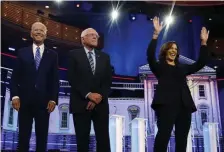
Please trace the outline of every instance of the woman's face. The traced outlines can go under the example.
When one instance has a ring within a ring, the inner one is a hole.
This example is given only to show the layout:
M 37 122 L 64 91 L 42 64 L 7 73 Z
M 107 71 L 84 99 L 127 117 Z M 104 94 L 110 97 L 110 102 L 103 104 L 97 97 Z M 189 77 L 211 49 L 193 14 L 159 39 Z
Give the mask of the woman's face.
M 175 60 L 177 55 L 177 45 L 176 44 L 172 44 L 171 48 L 168 50 L 166 56 L 166 60 L 171 61 L 171 62 Z

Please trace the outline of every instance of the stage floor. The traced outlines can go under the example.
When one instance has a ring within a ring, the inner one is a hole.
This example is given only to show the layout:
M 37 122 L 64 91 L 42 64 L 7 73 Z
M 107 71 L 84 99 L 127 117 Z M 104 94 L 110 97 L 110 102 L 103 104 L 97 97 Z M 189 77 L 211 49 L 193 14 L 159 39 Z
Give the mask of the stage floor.
M 54 152 L 58 151 L 71 152 L 75 152 L 77 151 L 76 140 L 75 135 L 67 135 L 49 134 L 48 139 L 48 150 Z M 2 129 L 1 136 L 1 150 L 7 151 L 8 152 L 16 150 L 18 142 L 18 132 L 3 130 Z M 193 152 L 204 152 L 204 148 L 203 137 L 195 137 L 193 140 Z M 124 138 L 123 151 L 126 152 L 131 152 L 131 137 L 129 136 L 125 136 Z M 153 152 L 153 148 L 154 138 L 153 136 L 149 136 L 147 139 L 147 143 L 148 143 L 146 148 L 148 152 Z M 96 152 L 96 145 L 95 136 L 91 136 L 90 139 L 90 152 Z M 169 152 L 175 152 L 175 137 L 171 137 L 170 143 L 169 146 Z M 35 142 L 36 144 L 35 138 L 35 134 L 32 134 L 32 136 L 30 142 L 30 151 L 35 151 Z M 221 137 L 219 141 L 219 147 L 217 147 L 218 151 L 219 152 L 224 152 L 224 141 L 222 137 Z

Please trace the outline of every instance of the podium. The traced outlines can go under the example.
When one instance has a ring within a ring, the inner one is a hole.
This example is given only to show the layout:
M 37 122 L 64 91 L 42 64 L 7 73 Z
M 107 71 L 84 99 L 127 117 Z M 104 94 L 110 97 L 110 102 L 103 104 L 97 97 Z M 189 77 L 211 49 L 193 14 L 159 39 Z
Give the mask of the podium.
M 116 115 L 111 115 L 109 121 L 109 130 L 110 140 L 111 152 L 123 152 L 123 140 L 125 124 L 124 116 Z
M 192 130 L 192 128 L 190 128 L 188 135 L 187 141 L 187 145 L 186 152 L 193 152 L 192 147 L 193 143 L 192 145 L 193 141 L 193 137 L 191 137 L 195 135 L 194 134 Z
M 146 119 L 140 118 L 136 118 L 131 121 L 131 152 L 145 152 L 146 150 L 146 137 L 147 139 L 146 133 L 147 135 Z
M 218 144 L 219 137 L 218 132 L 218 124 L 216 123 L 208 123 L 206 122 L 203 126 L 204 147 L 204 152 L 217 152 Z

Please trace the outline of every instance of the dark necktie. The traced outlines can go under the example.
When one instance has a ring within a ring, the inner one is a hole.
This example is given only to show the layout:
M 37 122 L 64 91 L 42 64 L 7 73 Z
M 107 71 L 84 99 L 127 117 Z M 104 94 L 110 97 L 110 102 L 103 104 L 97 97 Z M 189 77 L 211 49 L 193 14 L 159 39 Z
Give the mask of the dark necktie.
M 88 53 L 88 57 L 91 68 L 93 75 L 95 72 L 94 61 L 92 56 L 93 54 L 93 52 L 89 51 Z
M 41 47 L 37 47 L 36 49 L 35 62 L 36 66 L 36 70 L 38 70 L 41 59 L 40 48 Z

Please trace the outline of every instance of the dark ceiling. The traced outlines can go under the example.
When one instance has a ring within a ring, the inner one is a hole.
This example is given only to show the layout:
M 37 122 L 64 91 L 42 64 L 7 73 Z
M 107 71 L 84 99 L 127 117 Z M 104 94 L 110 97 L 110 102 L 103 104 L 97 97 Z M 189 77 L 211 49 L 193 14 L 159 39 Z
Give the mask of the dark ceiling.
M 138 13 L 145 14 L 151 18 L 156 15 L 160 15 L 167 14 L 171 10 L 172 4 L 175 4 L 174 7 L 173 13 L 184 18 L 189 19 L 193 16 L 197 15 L 201 16 L 205 18 L 212 18 L 214 24 L 220 25 L 224 25 L 224 21 L 223 17 L 224 13 L 224 2 L 220 1 L 204 2 L 206 1 L 200 2 L 189 2 L 185 1 L 181 2 L 174 2 L 176 3 L 171 2 L 139 1 L 119 1 L 121 2 L 113 1 L 63 1 L 59 3 L 52 1 L 31 1 L 27 2 L 12 2 L 14 3 L 18 3 L 27 7 L 35 8 L 41 11 L 45 12 L 45 14 L 50 14 L 50 17 L 55 20 L 69 25 L 73 25 L 77 27 L 81 27 L 83 28 L 88 27 L 88 18 L 90 18 L 94 15 L 95 16 L 99 16 L 99 18 L 103 16 L 108 16 L 113 7 L 119 6 L 119 11 L 123 13 L 125 12 L 130 13 Z M 47 10 L 45 6 L 50 6 Z M 198 6 L 203 5 L 205 6 Z
M 42 1 L 37 2 L 32 1 L 28 2 L 14 2 L 21 5 L 25 5 L 29 7 L 48 12 L 48 14 L 51 14 L 51 18 L 55 20 L 66 24 L 71 25 L 82 28 L 89 27 L 87 18 L 91 18 L 94 14 L 100 17 L 107 15 L 111 11 L 112 5 L 116 8 L 117 2 L 102 1 L 80 2 L 64 1 L 59 4 L 53 1 L 50 2 Z M 203 17 L 212 32 L 210 33 L 210 37 L 215 38 L 222 40 L 224 39 L 224 29 L 223 31 L 224 23 L 224 5 L 215 5 L 221 2 L 213 2 L 213 6 L 191 6 L 194 5 L 190 2 L 188 6 L 181 6 L 184 4 L 178 2 L 174 7 L 174 13 L 182 17 L 186 18 L 186 20 L 190 20 L 192 16 L 198 15 Z M 135 13 L 139 13 L 146 14 L 150 18 L 156 15 L 161 15 L 165 14 L 170 11 L 172 2 L 166 2 L 162 5 L 157 2 L 135 1 L 120 1 L 119 4 L 121 12 Z M 20 29 L 10 26 L 6 23 L 2 23 L 2 46 L 7 48 L 2 48 L 2 52 L 9 51 L 7 47 L 12 46 L 18 48 L 29 45 L 31 40 L 29 36 L 29 31 L 24 31 Z M 56 51 L 58 52 L 61 59 L 61 66 L 64 67 L 63 58 L 65 58 L 68 50 L 70 50 L 75 47 L 75 45 L 49 38 L 46 42 L 46 45 L 52 48 L 55 46 L 57 47 Z M 223 61 L 216 58 L 210 63 L 212 67 L 218 65 L 219 67 L 224 66 Z M 23 37 L 27 39 L 27 41 L 22 40 Z M 9 53 L 15 55 L 15 52 L 11 52 Z M 49 9 L 46 9 L 45 6 L 49 6 Z M 207 4 L 211 5 L 211 3 L 207 3 Z M 213 20 L 209 20 L 210 17 Z M 79 5 L 79 7 L 76 6 Z

